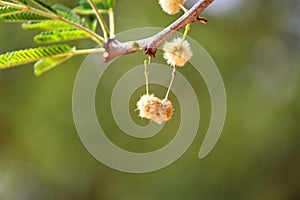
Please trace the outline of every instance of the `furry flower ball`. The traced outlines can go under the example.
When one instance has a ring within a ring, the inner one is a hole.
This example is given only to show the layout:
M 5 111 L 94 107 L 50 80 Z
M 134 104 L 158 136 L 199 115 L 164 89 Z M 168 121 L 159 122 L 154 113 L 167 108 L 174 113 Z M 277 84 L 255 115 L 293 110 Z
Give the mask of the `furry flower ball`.
M 159 124 L 161 124 L 166 121 L 168 121 L 171 119 L 173 112 L 173 107 L 171 101 L 167 100 L 168 99 L 161 100 L 158 98 L 153 95 L 155 94 L 150 94 L 152 95 L 143 95 L 137 103 L 137 110 L 139 110 L 139 117 L 149 119 Z
M 166 42 L 163 47 L 164 54 L 163 55 L 168 64 L 172 65 L 173 67 L 177 67 L 177 66 L 181 67 L 185 65 L 191 58 L 193 54 L 191 50 L 190 44 L 185 40 L 182 44 L 182 38 L 176 38 L 170 42 Z
M 170 15 L 173 15 L 179 12 L 181 8 L 180 9 L 180 4 L 184 4 L 186 0 L 159 0 L 159 4 L 160 4 L 164 12 L 165 12 Z

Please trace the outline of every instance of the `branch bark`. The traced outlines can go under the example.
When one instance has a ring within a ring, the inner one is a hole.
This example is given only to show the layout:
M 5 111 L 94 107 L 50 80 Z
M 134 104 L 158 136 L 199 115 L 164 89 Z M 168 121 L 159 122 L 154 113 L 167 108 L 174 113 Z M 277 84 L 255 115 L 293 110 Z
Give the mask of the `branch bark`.
M 215 0 L 199 0 L 190 10 L 170 25 L 160 32 L 153 36 L 141 40 L 135 41 L 124 42 L 124 43 L 120 42 L 116 39 L 108 39 L 104 46 L 106 51 L 103 55 L 103 62 L 107 62 L 119 56 L 136 52 L 139 49 L 133 48 L 136 46 L 143 48 L 145 54 L 154 57 L 158 48 L 170 37 L 175 33 L 186 26 L 188 24 L 197 21 L 199 15 Z

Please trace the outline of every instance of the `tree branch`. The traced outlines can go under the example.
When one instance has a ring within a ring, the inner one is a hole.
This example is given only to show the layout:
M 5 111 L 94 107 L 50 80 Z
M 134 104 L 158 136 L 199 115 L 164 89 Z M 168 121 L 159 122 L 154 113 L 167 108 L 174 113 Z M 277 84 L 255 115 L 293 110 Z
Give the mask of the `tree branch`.
M 154 57 L 158 48 L 170 37 L 175 33 L 186 26 L 188 24 L 197 21 L 199 15 L 215 0 L 199 0 L 190 10 L 162 31 L 151 37 L 136 41 L 131 41 L 123 43 L 120 42 L 116 39 L 110 39 L 103 45 L 106 51 L 103 55 L 103 62 L 107 62 L 121 55 L 133 53 L 140 49 L 135 47 L 139 47 L 143 49 L 145 54 L 150 55 L 148 56 Z

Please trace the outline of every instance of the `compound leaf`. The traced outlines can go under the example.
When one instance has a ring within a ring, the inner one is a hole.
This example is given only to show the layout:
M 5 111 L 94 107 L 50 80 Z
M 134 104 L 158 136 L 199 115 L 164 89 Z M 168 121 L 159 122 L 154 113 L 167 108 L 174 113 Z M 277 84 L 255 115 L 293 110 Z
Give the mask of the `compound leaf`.
M 49 31 L 43 32 L 38 35 L 34 37 L 34 41 L 40 44 L 44 44 L 51 43 L 66 41 L 75 40 L 79 39 L 88 38 L 89 35 L 85 32 L 81 30 L 72 28 L 73 29 L 62 29 Z
M 19 11 L 21 10 L 14 8 L 6 6 L 0 6 L 0 17 L 6 16 L 9 15 L 14 14 Z
M 12 0 L 15 2 L 20 3 L 24 5 L 28 5 L 27 1 L 25 0 Z
M 27 22 L 22 24 L 22 28 L 26 30 L 36 30 L 34 29 L 43 30 L 47 30 L 64 29 L 68 29 L 73 27 L 63 22 L 51 20 L 48 21 L 34 22 Z
M 21 12 L 19 13 L 13 14 L 0 17 L 0 21 L 1 20 L 9 22 L 20 22 L 33 21 L 37 21 L 48 20 L 50 19 L 41 15 L 35 14 L 37 13 L 27 12 Z
M 36 61 L 44 58 L 51 57 L 56 56 L 54 55 L 64 54 L 73 51 L 71 47 L 67 45 L 56 45 L 54 46 L 42 47 L 26 49 L 24 50 L 15 51 L 0 55 L 0 69 L 8 68 L 11 67 L 28 63 Z
M 78 24 L 82 24 L 82 20 L 80 16 L 72 12 L 72 10 L 67 7 L 64 6 L 60 4 L 55 4 L 53 7 L 53 8 L 56 12 L 57 14 L 66 19 L 70 21 L 74 22 Z
M 109 8 L 113 8 L 115 3 L 115 0 L 106 0 L 106 3 Z
M 94 14 L 94 12 L 91 6 L 88 2 L 87 0 L 81 0 L 73 10 L 75 12 L 81 14 L 85 14 L 87 15 Z M 99 10 L 100 13 L 108 13 L 108 11 L 109 9 L 114 7 L 114 0 L 94 0 L 95 5 L 96 5 Z
M 34 72 L 36 76 L 39 76 L 44 73 L 55 67 L 60 64 L 64 62 L 73 56 L 69 55 L 66 55 L 68 56 L 62 56 L 54 58 L 48 58 L 42 59 L 35 63 L 34 68 Z

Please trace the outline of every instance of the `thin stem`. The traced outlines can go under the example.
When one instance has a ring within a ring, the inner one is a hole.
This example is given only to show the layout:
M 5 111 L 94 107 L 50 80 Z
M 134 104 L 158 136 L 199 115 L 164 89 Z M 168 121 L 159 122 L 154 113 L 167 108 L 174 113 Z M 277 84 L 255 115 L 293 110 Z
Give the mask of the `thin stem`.
M 110 8 L 108 12 L 109 12 L 109 24 L 110 34 L 110 38 L 114 38 L 115 36 L 115 27 L 114 16 L 114 12 L 112 8 Z
M 82 15 L 90 15 L 94 14 L 94 11 L 92 10 L 93 11 L 89 10 L 80 10 L 75 8 L 75 9 L 72 10 L 74 13 Z M 98 9 L 99 13 L 102 14 L 108 14 L 108 11 L 103 9 Z
M 176 67 L 173 67 L 172 75 L 169 87 L 168 88 L 165 98 L 164 97 L 165 100 L 168 99 L 168 98 L 172 85 L 173 84 L 176 73 Z
M 54 58 L 66 56 L 71 56 L 82 55 L 94 53 L 104 53 L 105 51 L 105 49 L 103 48 L 98 48 L 96 49 L 91 49 L 75 50 L 71 51 L 60 54 L 58 54 L 48 57 L 49 58 Z
M 148 96 L 149 92 L 149 88 L 148 73 L 149 73 L 148 70 L 148 66 L 151 62 L 151 57 L 149 56 L 148 60 L 145 60 L 144 62 L 144 66 L 145 70 L 144 71 L 146 83 L 146 93 Z
M 191 24 L 190 23 L 185 26 L 185 30 L 180 44 L 179 46 L 180 48 L 183 44 L 187 36 L 190 29 Z M 179 5 L 184 12 L 187 13 L 189 10 L 186 8 L 181 4 L 179 4 Z
M 103 17 L 100 13 L 97 7 L 93 1 L 92 0 L 88 0 L 89 3 L 93 9 L 102 29 L 104 35 L 104 39 L 106 40 L 108 39 L 108 35 L 109 31 L 105 21 Z
M 103 48 L 97 48 L 95 49 L 89 49 L 77 50 L 72 53 L 75 55 L 89 54 L 92 53 L 104 53 L 105 51 L 105 49 Z
M 180 8 L 186 13 L 188 12 L 188 8 L 187 10 L 182 4 L 179 4 Z
M 181 47 L 186 39 L 187 36 L 189 31 L 190 31 L 191 24 L 187 24 L 185 27 L 185 29 L 181 42 L 179 46 Z
M 95 49 L 90 49 L 76 50 L 67 52 L 60 54 L 54 55 L 48 58 L 53 58 L 65 56 L 71 56 L 82 55 L 94 53 L 104 53 L 105 51 L 105 49 L 103 48 L 99 48 Z
M 11 7 L 15 8 L 20 9 L 23 11 L 26 11 L 34 13 L 47 17 L 51 19 L 60 21 L 65 23 L 69 25 L 77 28 L 81 30 L 86 32 L 91 38 L 92 39 L 98 43 L 98 44 L 103 45 L 104 41 L 105 41 L 104 38 L 103 38 L 95 33 L 89 29 L 79 24 L 77 24 L 63 18 L 62 17 L 55 14 L 49 13 L 24 5 L 17 4 L 4 1 L 2 1 L 0 0 L 0 5 L 8 6 Z

